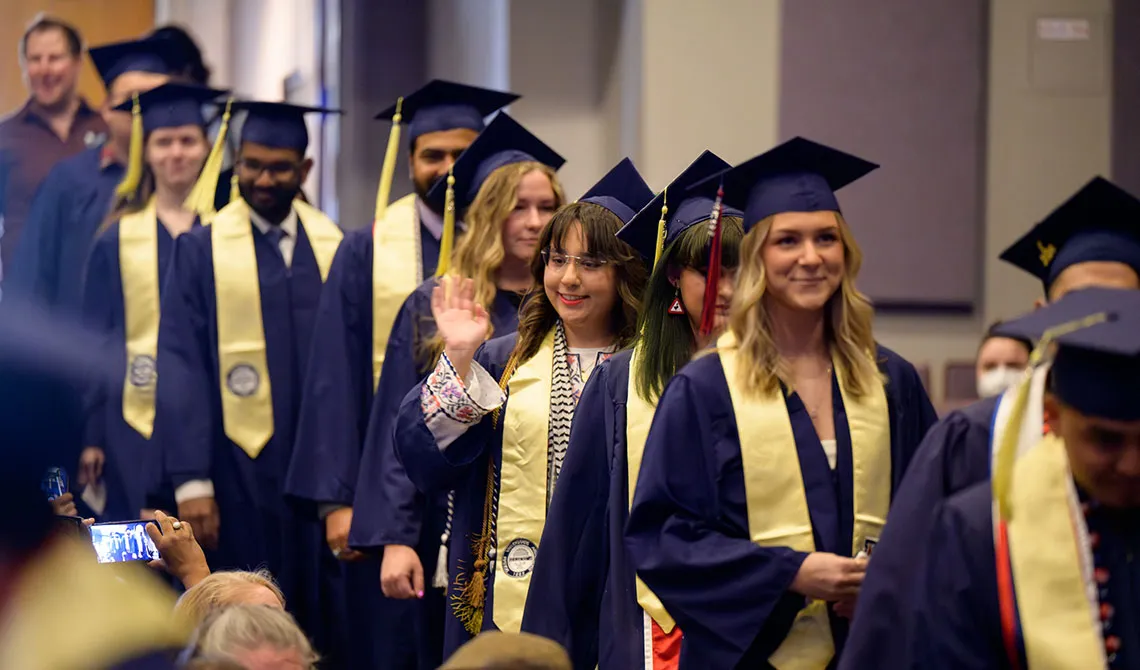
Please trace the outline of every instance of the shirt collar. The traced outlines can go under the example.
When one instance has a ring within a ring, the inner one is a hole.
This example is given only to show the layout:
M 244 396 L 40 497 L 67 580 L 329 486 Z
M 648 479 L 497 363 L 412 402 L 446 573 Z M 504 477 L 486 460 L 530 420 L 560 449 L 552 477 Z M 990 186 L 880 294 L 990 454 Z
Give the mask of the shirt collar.
M 297 235 L 298 218 L 295 209 L 290 208 L 289 213 L 279 226 L 280 230 L 287 236 L 295 239 Z M 258 214 L 257 212 L 250 208 L 250 215 L 251 221 L 259 230 L 262 234 L 266 234 L 274 226 Z
M 443 232 L 443 217 L 432 210 L 423 199 L 417 196 L 416 199 L 416 210 L 420 223 L 429 233 L 435 240 L 440 240 Z M 460 220 L 456 220 L 456 226 L 457 230 L 461 231 L 465 230 L 465 224 Z

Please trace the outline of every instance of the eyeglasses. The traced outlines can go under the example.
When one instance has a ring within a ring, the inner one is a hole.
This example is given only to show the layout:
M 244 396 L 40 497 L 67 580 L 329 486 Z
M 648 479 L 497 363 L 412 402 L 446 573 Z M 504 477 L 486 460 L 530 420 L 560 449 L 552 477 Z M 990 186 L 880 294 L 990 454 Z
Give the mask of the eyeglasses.
M 242 159 L 236 162 L 240 168 L 249 175 L 256 179 L 264 172 L 268 172 L 271 178 L 278 181 L 284 181 L 292 178 L 301 167 L 298 163 L 284 161 L 264 164 L 259 161 L 251 159 Z
M 608 264 L 608 260 L 590 256 L 576 256 L 544 249 L 541 253 L 542 258 L 546 266 L 558 272 L 564 272 L 571 262 L 575 263 L 580 271 L 588 273 L 600 271 Z

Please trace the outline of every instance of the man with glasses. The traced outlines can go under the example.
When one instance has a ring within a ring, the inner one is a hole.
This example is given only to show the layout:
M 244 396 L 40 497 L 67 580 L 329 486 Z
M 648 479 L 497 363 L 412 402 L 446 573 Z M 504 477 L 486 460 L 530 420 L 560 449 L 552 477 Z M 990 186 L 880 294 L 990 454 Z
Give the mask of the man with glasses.
M 306 154 L 309 139 L 304 114 L 334 111 L 279 103 L 235 102 L 232 108 L 249 112 L 242 128 L 235 172 L 241 197 L 217 212 L 210 223 L 178 238 L 163 297 L 157 364 L 160 374 L 157 391 L 154 439 L 164 450 L 164 476 L 174 488 L 179 518 L 191 523 L 213 569 L 270 569 L 281 586 L 290 609 L 327 656 L 342 648 L 331 638 L 340 587 L 321 581 L 339 571 L 335 559 L 322 548 L 323 533 L 315 518 L 301 513 L 284 499 L 284 481 L 292 451 L 301 385 L 323 284 L 343 235 L 335 223 L 301 198 L 301 188 L 313 164 Z M 220 165 L 210 160 L 198 184 L 214 185 Z

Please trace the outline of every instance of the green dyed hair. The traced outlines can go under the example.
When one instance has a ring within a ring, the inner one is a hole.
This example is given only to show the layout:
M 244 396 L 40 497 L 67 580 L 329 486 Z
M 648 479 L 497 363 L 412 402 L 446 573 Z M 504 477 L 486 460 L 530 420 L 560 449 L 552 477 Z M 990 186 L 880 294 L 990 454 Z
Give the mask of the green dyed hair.
M 711 240 L 708 234 L 708 221 L 703 221 L 693 225 L 681 233 L 677 239 L 665 249 L 649 280 L 639 321 L 640 350 L 652 355 L 639 355 L 634 370 L 636 389 L 640 396 L 655 402 L 668 382 L 682 366 L 691 360 L 697 345 L 690 319 L 668 314 L 668 308 L 678 293 L 674 283 L 682 269 L 689 268 L 707 274 Z M 722 267 L 732 269 L 738 267 L 740 247 L 743 237 L 742 219 L 738 217 L 722 217 Z

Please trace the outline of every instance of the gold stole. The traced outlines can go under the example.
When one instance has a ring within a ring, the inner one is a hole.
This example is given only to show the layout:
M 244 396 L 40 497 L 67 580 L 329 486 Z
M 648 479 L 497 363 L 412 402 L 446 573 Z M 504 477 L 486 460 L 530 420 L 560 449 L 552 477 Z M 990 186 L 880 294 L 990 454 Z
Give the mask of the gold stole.
M 389 335 L 398 313 L 404 301 L 423 281 L 420 223 L 416 209 L 416 196 L 412 194 L 404 197 L 389 206 L 383 219 L 375 221 L 373 225 L 372 303 L 373 319 L 373 385 L 375 389 L 378 384 L 385 356 Z
M 740 373 L 735 340 L 730 332 L 718 340 L 718 348 L 736 418 L 744 476 L 750 534 L 753 542 L 764 547 L 788 547 L 801 552 L 815 551 L 812 527 L 794 435 L 783 394 L 779 391 L 761 397 L 745 393 L 739 384 Z M 834 365 L 851 436 L 853 467 L 853 555 L 861 550 L 866 539 L 878 537 L 885 523 L 890 501 L 891 461 L 889 414 L 885 389 L 878 383 L 864 399 L 848 395 L 840 366 Z M 823 670 L 835 655 L 826 602 L 810 600 L 806 607 L 799 612 L 785 640 L 768 661 L 776 670 Z
M 119 223 L 119 262 L 124 310 L 125 341 L 127 369 L 123 387 L 122 411 L 125 422 L 141 435 L 148 439 L 152 436 L 155 413 L 156 364 L 160 313 L 158 253 L 158 225 L 155 200 L 152 196 L 143 210 L 123 216 Z
M 508 407 L 502 417 L 504 429 L 500 473 L 500 489 L 496 522 L 496 537 L 493 621 L 501 631 L 519 633 L 531 576 L 545 522 L 549 441 L 549 427 L 555 328 L 546 335 L 536 355 L 518 367 L 508 384 Z
M 212 250 L 216 296 L 219 372 L 221 388 L 223 420 L 226 435 L 252 459 L 258 456 L 274 432 L 272 400 L 261 306 L 259 277 L 249 208 L 243 199 L 237 199 L 218 212 L 211 225 Z M 339 228 L 323 213 L 298 199 L 293 204 L 318 264 L 322 281 L 326 278 L 334 255 L 343 235 Z
M 633 350 L 629 364 L 628 387 L 628 395 L 626 407 L 626 438 L 629 505 L 632 505 L 645 445 L 656 407 L 637 393 L 635 379 L 636 361 L 642 354 L 641 347 L 637 346 Z M 658 598 L 638 576 L 636 582 L 637 602 L 661 628 L 665 634 L 670 634 L 676 624 Z
M 1063 442 L 1058 437 L 1051 435 L 1039 439 L 1038 445 L 1020 458 L 1014 466 L 1010 496 L 1011 518 L 1007 520 L 1010 559 L 1027 661 L 1029 668 L 1086 668 L 1106 666 L 1105 649 L 1099 626 L 1099 615 L 1087 589 L 1092 577 L 1092 560 L 1077 536 L 1085 529 Z
M 1022 381 L 1003 392 L 996 407 L 991 434 L 991 473 L 998 470 L 999 447 L 1009 430 L 1018 430 L 1017 439 L 1017 450 L 1014 459 L 1018 458 L 1040 443 L 1044 422 L 1043 400 L 1050 364 L 1045 363 L 1033 369 L 1032 375 L 1027 375 Z M 1020 422 L 1013 426 L 1015 409 L 1018 403 L 1018 397 L 1023 391 L 1027 393 L 1027 402 L 1020 417 L 1015 418 Z

